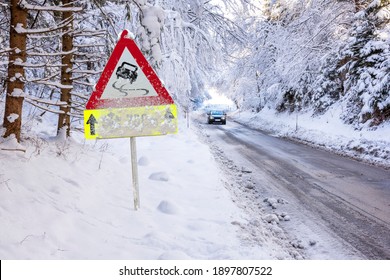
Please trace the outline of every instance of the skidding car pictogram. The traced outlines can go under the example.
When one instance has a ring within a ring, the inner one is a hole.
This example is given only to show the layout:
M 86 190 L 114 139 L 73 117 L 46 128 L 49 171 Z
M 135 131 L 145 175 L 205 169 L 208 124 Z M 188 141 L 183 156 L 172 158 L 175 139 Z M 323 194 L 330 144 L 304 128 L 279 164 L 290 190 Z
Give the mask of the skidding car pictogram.
M 127 79 L 132 83 L 137 79 L 138 75 L 137 73 L 138 67 L 132 64 L 125 62 L 123 62 L 117 69 L 116 71 L 117 79 L 120 77 L 126 79 Z
M 124 94 L 124 97 L 128 96 L 130 92 L 138 92 L 143 94 L 143 96 L 147 95 L 149 94 L 149 90 L 144 88 L 133 88 L 129 85 L 131 85 L 137 80 L 138 74 L 137 72 L 138 68 L 137 66 L 127 62 L 122 62 L 122 64 L 117 68 L 116 73 L 117 80 L 112 84 L 112 87 L 120 92 Z M 118 78 L 120 77 L 129 81 L 124 81 Z M 137 84 L 134 84 L 135 87 L 137 87 Z

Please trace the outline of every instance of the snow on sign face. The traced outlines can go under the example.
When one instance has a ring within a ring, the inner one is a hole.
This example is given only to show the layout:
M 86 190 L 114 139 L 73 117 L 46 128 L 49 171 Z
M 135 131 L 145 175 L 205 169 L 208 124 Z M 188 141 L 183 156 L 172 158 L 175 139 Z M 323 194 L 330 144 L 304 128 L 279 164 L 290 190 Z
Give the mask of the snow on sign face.
M 107 63 L 86 106 L 84 113 L 84 121 L 85 137 L 88 139 L 99 139 L 124 137 L 145 136 L 163 135 L 177 132 L 177 109 L 173 100 L 133 40 L 128 36 L 128 31 L 124 30 Z

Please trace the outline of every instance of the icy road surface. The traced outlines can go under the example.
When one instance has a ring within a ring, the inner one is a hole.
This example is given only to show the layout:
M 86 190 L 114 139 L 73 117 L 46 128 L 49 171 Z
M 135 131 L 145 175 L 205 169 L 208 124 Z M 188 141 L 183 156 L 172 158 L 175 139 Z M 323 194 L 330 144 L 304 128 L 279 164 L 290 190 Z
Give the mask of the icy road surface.
M 306 258 L 350 258 L 373 259 L 390 259 L 390 171 L 371 166 L 301 144 L 270 136 L 237 123 L 230 122 L 226 125 L 209 125 L 199 122 L 200 129 L 227 173 L 227 182 L 236 182 L 242 189 L 248 188 L 252 192 L 238 192 L 237 201 L 256 214 L 256 205 L 269 213 L 265 217 L 271 222 L 276 222 L 289 236 L 296 247 L 301 248 Z M 234 183 L 226 183 L 233 187 Z

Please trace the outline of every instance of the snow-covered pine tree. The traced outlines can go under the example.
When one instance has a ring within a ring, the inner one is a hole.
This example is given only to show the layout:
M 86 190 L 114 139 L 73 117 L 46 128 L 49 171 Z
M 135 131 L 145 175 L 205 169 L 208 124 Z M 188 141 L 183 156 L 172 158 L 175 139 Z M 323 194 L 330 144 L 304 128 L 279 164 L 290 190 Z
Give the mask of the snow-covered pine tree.
M 26 25 L 12 25 L 19 35 L 26 36 L 25 60 L 18 59 L 16 64 L 25 71 L 23 79 L 24 89 L 21 96 L 25 102 L 33 106 L 25 106 L 29 118 L 41 116 L 47 112 L 58 114 L 58 132 L 62 127 L 66 127 L 66 134 L 69 135 L 71 121 L 80 119 L 86 102 L 102 66 L 102 53 L 107 47 L 105 43 L 107 32 L 100 30 L 99 24 L 102 20 L 101 15 L 94 14 L 94 9 L 89 2 L 76 2 L 84 5 L 90 9 L 84 13 L 75 13 L 82 10 L 82 6 L 72 6 L 73 1 L 59 1 L 55 0 L 29 1 L 23 0 L 17 2 L 27 15 Z M 5 54 L 13 50 L 5 44 L 0 54 Z M 74 21 L 76 21 L 77 31 L 72 26 Z M 2 5 L 1 8 L 9 8 L 9 5 Z M 14 60 L 10 59 L 10 66 Z M 5 25 L 9 26 L 8 21 Z
M 316 114 L 321 114 L 325 112 L 329 107 L 339 100 L 341 95 L 343 91 L 343 82 L 341 74 L 338 71 L 338 63 L 339 63 L 337 50 L 336 50 L 329 53 L 323 60 L 322 64 L 320 68 L 320 72 L 316 78 L 313 87 L 313 93 L 311 101 L 312 101 L 314 112 Z
M 377 125 L 390 118 L 390 58 L 389 17 L 390 13 L 389 8 L 389 0 L 381 1 L 379 0 L 369 1 L 365 8 L 355 14 L 354 22 L 348 43 L 342 51 L 340 60 L 347 62 L 338 70 L 342 73 L 345 73 L 346 77 L 344 84 L 344 99 L 346 103 L 346 109 L 343 114 L 342 118 L 347 122 L 359 127 L 363 124 L 373 125 Z
M 30 70 L 32 78 L 28 81 L 53 88 L 58 88 L 60 92 L 60 96 L 57 101 L 48 100 L 35 96 L 34 91 L 26 95 L 26 100 L 31 104 L 56 113 L 59 115 L 58 122 L 57 131 L 60 132 L 62 128 L 66 128 L 66 135 L 70 136 L 71 111 L 72 103 L 71 92 L 73 88 L 73 80 L 72 76 L 74 56 L 76 50 L 73 46 L 73 28 L 74 14 L 81 11 L 82 7 L 75 7 L 72 1 L 68 0 L 58 1 L 37 1 L 29 2 L 25 0 L 19 2 L 22 7 L 30 12 L 34 19 L 29 26 L 21 32 L 29 36 L 29 47 L 30 51 L 28 53 L 30 64 L 24 66 L 28 68 L 51 68 L 52 75 L 45 75 L 41 78 L 37 78 L 34 70 Z M 44 48 L 42 42 L 51 41 L 55 43 Z M 54 105 L 59 106 L 59 109 L 51 110 L 46 105 Z M 40 65 L 36 62 L 42 59 L 47 61 Z M 47 24 L 43 29 L 41 26 Z M 46 19 L 43 21 L 39 20 Z

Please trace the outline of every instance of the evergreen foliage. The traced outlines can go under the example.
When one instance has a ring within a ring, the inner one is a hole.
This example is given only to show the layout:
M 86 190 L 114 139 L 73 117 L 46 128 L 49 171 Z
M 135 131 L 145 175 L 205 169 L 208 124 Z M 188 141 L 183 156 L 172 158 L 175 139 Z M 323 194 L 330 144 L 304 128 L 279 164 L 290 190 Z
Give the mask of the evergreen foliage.
M 346 63 L 338 69 L 345 74 L 343 98 L 346 102 L 347 107 L 342 117 L 348 122 L 356 124 L 369 122 L 369 125 L 376 125 L 390 118 L 390 39 L 388 35 L 388 28 L 389 18 L 382 14 L 389 5 L 385 5 L 385 1 L 373 1 L 369 6 L 355 14 L 353 27 L 346 45 L 341 51 L 340 60 Z
M 251 5 L 249 12 L 245 9 L 238 13 L 237 22 L 247 30 L 245 45 L 238 46 L 231 43 L 233 54 L 230 58 L 231 63 L 226 73 L 216 84 L 221 84 L 241 110 L 259 111 L 266 107 L 282 112 L 291 112 L 299 110 L 312 111 L 314 116 L 324 113 L 333 106 L 340 106 L 344 109 L 340 118 L 359 129 L 365 126 L 374 126 L 390 119 L 389 81 L 390 5 L 388 0 L 337 1 L 333 0 L 298 0 L 294 1 L 277 0 L 273 1 L 261 1 L 261 5 Z

